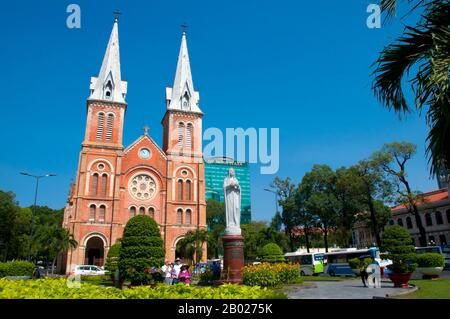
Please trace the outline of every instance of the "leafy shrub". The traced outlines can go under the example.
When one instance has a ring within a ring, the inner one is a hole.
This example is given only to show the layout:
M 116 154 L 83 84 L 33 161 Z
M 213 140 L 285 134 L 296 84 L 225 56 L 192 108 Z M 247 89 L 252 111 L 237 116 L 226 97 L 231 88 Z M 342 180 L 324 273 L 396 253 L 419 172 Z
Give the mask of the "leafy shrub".
M 278 287 L 284 284 L 294 283 L 298 282 L 300 278 L 299 271 L 299 264 L 292 264 L 280 263 L 274 264 L 266 263 L 262 263 L 257 265 L 247 266 L 243 268 L 243 284 L 251 286 L 274 287 Z
M 444 267 L 445 263 L 445 259 L 443 255 L 438 253 L 420 253 L 422 254 L 417 254 L 415 257 L 415 262 L 417 263 L 418 267 Z
M 0 299 L 126 299 L 230 299 L 272 299 L 287 298 L 284 294 L 274 292 L 266 288 L 256 287 L 242 286 L 230 284 L 225 284 L 217 288 L 209 287 L 198 287 L 181 284 L 173 285 L 169 286 L 165 285 L 159 285 L 154 288 L 147 286 L 140 286 L 122 290 L 110 287 L 104 288 L 87 283 L 81 282 L 81 288 L 68 288 L 66 279 L 60 278 L 56 279 L 52 278 L 45 278 L 45 279 L 21 281 L 16 281 L 0 279 Z
M 407 230 L 400 226 L 396 225 L 392 225 L 385 230 L 383 234 L 381 247 L 383 251 L 387 252 L 386 257 L 392 260 L 392 265 L 386 266 L 391 270 L 396 273 L 413 272 L 417 265 L 413 263 L 413 259 L 415 255 L 415 248 L 412 242 L 411 236 Z
M 0 279 L 0 299 L 111 299 L 124 298 L 121 290 L 114 288 L 103 288 L 89 283 L 81 282 L 81 288 L 69 288 L 67 284 L 67 280 L 63 278 L 53 279 L 55 278 L 43 278 L 45 279 L 33 280 L 14 280 Z
M 15 260 L 11 261 L 0 263 L 0 278 L 2 278 L 8 276 L 32 276 L 33 272 L 34 272 L 35 266 L 33 263 L 26 261 Z
M 206 270 L 206 271 L 200 274 L 199 283 L 201 285 L 211 285 L 215 279 L 215 275 L 213 271 L 209 270 Z
M 233 284 L 224 284 L 216 288 L 210 287 L 198 287 L 181 284 L 168 286 L 166 285 L 159 285 L 154 288 L 150 288 L 147 286 L 134 287 L 123 291 L 124 295 L 127 299 L 283 299 L 287 297 L 283 294 L 277 293 L 265 288 L 257 287 L 241 286 Z
M 130 280 L 133 285 L 147 284 L 156 280 L 157 276 L 159 281 L 161 277 L 160 272 L 148 271 L 150 269 L 157 269 L 164 264 L 164 258 L 165 254 L 162 239 L 157 224 L 151 217 L 143 215 L 139 215 L 130 219 L 125 227 L 121 243 L 121 247 L 119 255 L 119 267 L 126 278 Z
M 109 271 L 112 276 L 113 276 L 115 272 L 118 268 L 120 251 L 121 247 L 121 243 L 119 242 L 110 247 L 107 257 L 105 265 L 105 269 Z
M 362 260 L 361 260 L 358 258 L 352 258 L 354 259 L 349 259 L 348 262 L 351 269 L 359 269 L 363 264 L 367 265 L 371 264 L 372 260 L 371 258 L 365 258 Z
M 282 250 L 277 244 L 273 243 L 269 243 L 264 246 L 261 250 L 262 261 L 264 262 L 275 263 L 284 262 L 284 256 Z

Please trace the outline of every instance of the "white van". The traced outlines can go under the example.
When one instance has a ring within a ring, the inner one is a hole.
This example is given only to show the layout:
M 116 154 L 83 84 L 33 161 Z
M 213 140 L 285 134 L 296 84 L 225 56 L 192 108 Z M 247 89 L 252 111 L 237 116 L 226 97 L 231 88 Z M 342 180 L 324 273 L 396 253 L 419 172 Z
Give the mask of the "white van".
M 87 276 L 98 275 L 105 275 L 107 271 L 106 271 L 102 269 L 97 266 L 93 265 L 77 265 L 74 270 L 74 274 L 77 275 Z

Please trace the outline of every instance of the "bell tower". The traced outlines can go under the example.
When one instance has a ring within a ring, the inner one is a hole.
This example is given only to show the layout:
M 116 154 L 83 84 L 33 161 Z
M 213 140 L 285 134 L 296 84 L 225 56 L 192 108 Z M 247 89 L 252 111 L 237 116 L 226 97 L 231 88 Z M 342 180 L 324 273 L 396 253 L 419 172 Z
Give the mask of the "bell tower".
M 167 174 L 166 229 L 164 233 L 167 251 L 170 256 L 174 256 L 176 242 L 185 235 L 186 231 L 198 229 L 206 229 L 206 210 L 203 155 L 202 150 L 202 120 L 203 114 L 199 106 L 200 97 L 199 92 L 194 90 L 186 38 L 186 32 L 184 27 L 182 35 L 181 43 L 173 86 L 166 88 L 166 112 L 162 120 L 163 130 L 163 150 L 167 155 Z M 203 259 L 206 257 L 206 247 L 204 247 Z M 187 225 L 183 229 L 177 225 Z
M 113 235 L 120 226 L 117 221 L 120 210 L 120 183 L 121 165 L 123 154 L 122 136 L 124 119 L 127 104 L 125 100 L 127 91 L 127 82 L 121 80 L 118 28 L 118 18 L 116 14 L 106 50 L 98 77 L 91 77 L 90 84 L 90 94 L 87 100 L 87 114 L 85 136 L 82 144 L 75 184 L 65 211 L 64 225 L 70 232 L 79 245 L 77 249 L 68 252 L 67 259 L 67 270 L 71 271 L 75 264 L 95 263 L 102 266 L 114 238 Z

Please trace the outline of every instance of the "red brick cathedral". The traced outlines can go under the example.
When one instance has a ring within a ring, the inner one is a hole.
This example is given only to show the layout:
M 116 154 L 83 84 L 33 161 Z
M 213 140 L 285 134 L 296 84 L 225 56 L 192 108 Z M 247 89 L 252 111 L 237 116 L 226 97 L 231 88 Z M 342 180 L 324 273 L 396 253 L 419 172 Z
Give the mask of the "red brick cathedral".
M 70 272 L 76 264 L 94 264 L 103 266 L 110 246 L 122 237 L 125 225 L 130 218 L 138 214 L 148 215 L 156 221 L 159 226 L 164 243 L 167 259 L 171 260 L 175 258 L 177 243 L 188 230 L 206 229 L 206 215 L 204 171 L 202 152 L 202 113 L 199 107 L 199 93 L 194 90 L 187 47 L 185 31 L 183 33 L 173 87 L 166 88 L 166 112 L 162 120 L 163 130 L 163 145 L 161 149 L 150 136 L 146 127 L 143 134 L 127 147 L 123 146 L 123 129 L 126 111 L 128 106 L 126 101 L 127 83 L 121 79 L 118 31 L 118 23 L 115 19 L 109 41 L 98 77 L 91 77 L 90 86 L 90 95 L 87 101 L 87 112 L 86 129 L 79 160 L 76 182 L 72 184 L 68 202 L 64 214 L 64 227 L 68 228 L 79 246 L 67 254 L 66 271 Z

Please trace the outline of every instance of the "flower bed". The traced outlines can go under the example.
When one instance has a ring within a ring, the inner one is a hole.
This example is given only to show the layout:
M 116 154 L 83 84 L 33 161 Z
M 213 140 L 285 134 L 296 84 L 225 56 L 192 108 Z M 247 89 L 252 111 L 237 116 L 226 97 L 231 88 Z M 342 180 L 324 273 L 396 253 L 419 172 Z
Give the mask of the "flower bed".
M 299 282 L 300 278 L 299 273 L 299 264 L 291 264 L 281 263 L 275 264 L 263 263 L 256 265 L 248 266 L 244 267 L 243 272 L 243 284 L 251 286 L 274 287 L 279 287 L 285 284 L 295 283 Z
M 56 279 L 48 278 L 43 278 L 45 279 L 20 281 L 0 279 L 0 299 L 274 299 L 287 298 L 284 294 L 277 293 L 267 288 L 243 286 L 228 284 L 222 285 L 216 288 L 206 287 L 205 288 L 181 284 L 169 286 L 161 284 L 154 288 L 147 286 L 140 286 L 122 290 L 110 287 L 103 288 L 83 281 L 80 288 L 68 288 L 66 279 L 60 278 Z

